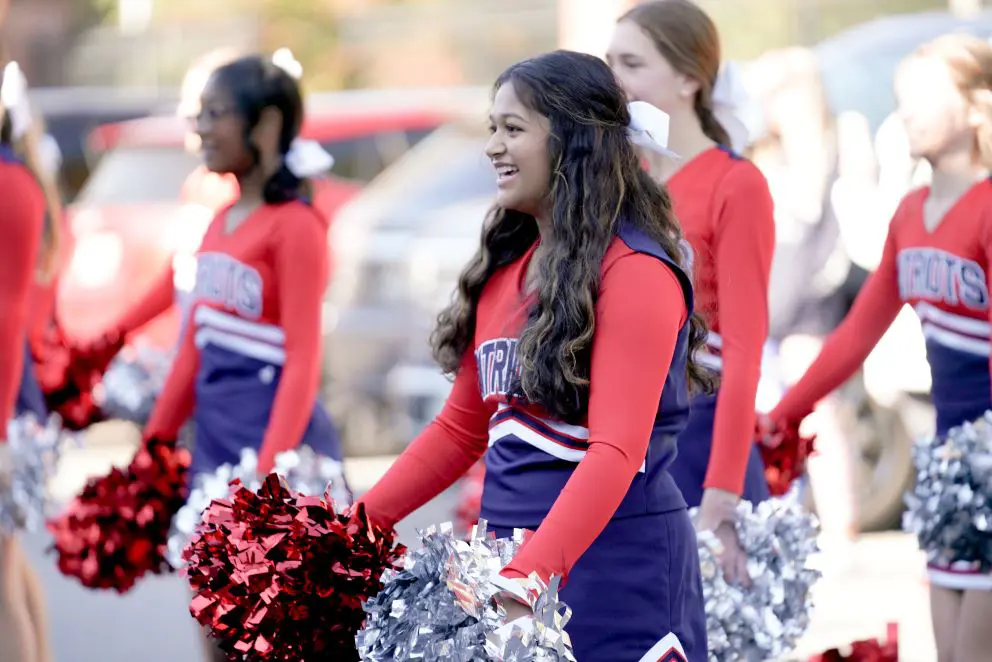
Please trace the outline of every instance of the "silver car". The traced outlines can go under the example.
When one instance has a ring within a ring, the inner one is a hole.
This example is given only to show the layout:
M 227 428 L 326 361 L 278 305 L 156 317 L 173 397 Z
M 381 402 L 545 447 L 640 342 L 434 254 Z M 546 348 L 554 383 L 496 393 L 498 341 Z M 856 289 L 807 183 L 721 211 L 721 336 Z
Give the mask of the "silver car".
M 348 451 L 353 454 L 393 453 L 403 448 L 417 429 L 433 416 L 450 385 L 434 366 L 428 340 L 436 315 L 448 301 L 458 274 L 478 246 L 481 224 L 495 194 L 495 178 L 482 150 L 486 139 L 482 112 L 477 121 L 446 125 L 434 132 L 370 184 L 354 201 L 340 210 L 331 231 L 331 243 L 337 262 L 325 309 L 325 379 L 328 404 L 342 431 Z

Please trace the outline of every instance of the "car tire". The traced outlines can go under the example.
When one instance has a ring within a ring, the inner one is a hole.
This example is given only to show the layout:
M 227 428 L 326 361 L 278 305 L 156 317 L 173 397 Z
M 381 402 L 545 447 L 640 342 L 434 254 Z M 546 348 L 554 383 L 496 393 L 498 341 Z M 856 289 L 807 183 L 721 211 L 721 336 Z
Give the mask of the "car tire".
M 853 461 L 853 483 L 856 494 L 857 528 L 863 533 L 899 529 L 904 508 L 904 494 L 912 488 L 915 477 L 912 453 L 914 440 L 905 422 L 901 405 L 894 408 L 881 407 L 869 399 L 862 389 L 844 394 L 857 397 L 841 408 L 843 437 L 851 446 L 851 457 Z M 814 511 L 816 506 L 812 490 L 805 490 L 807 505 Z

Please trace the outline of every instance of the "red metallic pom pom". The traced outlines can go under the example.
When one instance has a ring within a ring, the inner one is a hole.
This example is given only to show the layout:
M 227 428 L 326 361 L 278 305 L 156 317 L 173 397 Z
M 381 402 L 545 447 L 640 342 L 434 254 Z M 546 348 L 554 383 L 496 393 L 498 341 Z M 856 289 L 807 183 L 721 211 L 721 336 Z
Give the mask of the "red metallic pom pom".
M 92 391 L 101 379 L 110 362 L 123 346 L 123 338 L 117 334 L 113 334 L 87 348 L 70 345 L 58 323 L 51 323 L 43 333 L 31 338 L 31 353 L 39 383 L 50 411 L 57 413 L 61 416 L 64 427 L 71 430 L 80 430 L 103 420 L 104 416 L 94 401 Z
M 190 457 L 188 451 L 176 447 L 176 443 L 151 439 L 138 450 L 126 469 L 113 468 L 108 475 L 90 480 L 79 495 L 70 503 L 62 514 L 47 524 L 54 538 L 53 548 L 59 556 L 58 565 L 63 574 L 77 578 L 86 587 L 126 592 L 146 573 L 160 574 L 171 571 L 165 559 L 168 535 L 172 518 L 184 502 Z
M 772 496 L 782 496 L 788 491 L 793 481 L 805 473 L 808 457 L 813 453 L 815 436 L 809 437 L 802 437 L 799 432 L 799 422 L 793 422 L 780 428 L 772 434 L 770 439 L 758 442 L 765 469 L 765 476 Z
M 213 501 L 203 514 L 201 522 L 184 553 L 187 564 L 184 571 L 196 595 L 190 605 L 191 615 L 211 632 L 231 659 L 292 661 L 307 660 L 358 660 L 355 637 L 365 618 L 361 604 L 382 590 L 381 573 L 397 561 L 406 549 L 395 542 L 395 533 L 371 525 L 362 507 L 345 515 L 336 512 L 331 497 L 308 497 L 293 491 L 273 472 L 255 493 L 234 480 L 230 499 Z
M 880 642 L 876 639 L 857 641 L 848 646 L 849 652 L 843 652 L 839 649 L 832 649 L 810 658 L 808 662 L 898 662 L 898 626 L 894 622 L 887 625 L 887 637 L 885 642 Z

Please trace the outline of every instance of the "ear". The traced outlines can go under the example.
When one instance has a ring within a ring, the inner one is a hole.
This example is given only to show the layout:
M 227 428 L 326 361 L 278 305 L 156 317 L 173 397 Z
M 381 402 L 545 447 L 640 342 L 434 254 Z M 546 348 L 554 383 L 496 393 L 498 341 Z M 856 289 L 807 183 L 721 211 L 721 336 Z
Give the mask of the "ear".
M 979 99 L 969 105 L 967 120 L 969 125 L 973 129 L 977 129 L 989 123 L 989 112 L 992 107 L 992 103 L 983 103 L 983 101 L 992 101 L 992 100 L 983 100 Z
M 263 109 L 260 115 L 259 120 L 252 130 L 252 138 L 255 145 L 264 153 L 277 153 L 282 126 L 282 117 L 280 112 L 274 107 L 270 106 Z
M 684 98 L 693 98 L 698 93 L 701 88 L 699 81 L 693 78 L 679 74 L 679 95 Z

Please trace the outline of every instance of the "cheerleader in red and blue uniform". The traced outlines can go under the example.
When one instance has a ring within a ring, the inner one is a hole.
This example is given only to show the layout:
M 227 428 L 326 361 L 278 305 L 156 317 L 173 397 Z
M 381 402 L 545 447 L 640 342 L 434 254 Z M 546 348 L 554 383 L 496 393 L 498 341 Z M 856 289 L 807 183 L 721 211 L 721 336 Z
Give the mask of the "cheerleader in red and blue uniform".
M 457 481 L 483 456 L 487 465 L 480 514 L 501 537 L 518 528 L 535 530 L 497 581 L 511 618 L 527 612 L 518 601 L 522 580 L 535 573 L 546 582 L 554 575 L 566 577 L 562 597 L 574 613 L 568 627 L 577 659 L 585 662 L 706 661 L 706 626 L 696 538 L 683 498 L 669 472 L 677 437 L 687 421 L 690 387 L 706 381 L 689 348 L 704 341 L 680 247 L 681 236 L 666 193 L 643 170 L 629 136 L 643 144 L 666 139 L 667 118 L 646 103 L 629 109 L 613 74 L 600 58 L 559 50 L 512 66 L 496 82 L 487 152 L 496 172 L 498 194 L 478 252 L 460 277 L 457 300 L 441 314 L 434 338 L 435 356 L 456 381 L 443 410 L 362 499 L 372 519 L 389 527 Z
M 992 272 L 992 93 L 992 47 L 986 41 L 965 35 L 944 36 L 922 47 L 902 63 L 896 77 L 896 91 L 913 158 L 928 160 L 933 169 L 932 184 L 906 194 L 893 217 L 879 266 L 865 284 L 847 317 L 826 341 L 818 357 L 762 423 L 765 431 L 802 419 L 813 410 L 815 404 L 856 372 L 906 303 L 914 307 L 922 324 L 932 376 L 932 399 L 936 412 L 936 434 L 943 435 L 951 428 L 980 417 L 992 407 L 990 379 L 990 276 Z M 932 616 L 938 659 L 959 662 L 986 660 L 992 650 L 992 576 L 966 564 L 929 567 Z
M 0 233 L 3 239 L 0 243 L 0 489 L 5 489 L 12 459 L 5 441 L 7 423 L 16 414 L 19 391 L 26 369 L 30 377 L 31 364 L 26 347 L 30 306 L 29 298 L 36 272 L 46 210 L 45 196 L 35 176 L 8 143 L 0 146 Z M 22 662 L 41 662 L 41 653 L 30 602 L 30 589 L 27 585 L 23 555 L 16 538 L 8 533 L 0 532 L 0 659 Z M 9 122 L 11 109 L 22 109 L 26 91 L 15 62 L 4 67 L 1 119 Z
M 171 264 L 159 274 L 139 300 L 130 306 L 101 336 L 77 348 L 81 355 L 105 354 L 105 348 L 116 345 L 139 329 L 167 312 L 179 302 L 181 310 L 190 293 L 184 290 L 183 274 L 176 275 L 175 264 Z M 216 173 L 201 165 L 187 177 L 180 192 L 180 200 L 185 208 L 212 215 L 238 199 L 238 179 L 230 173 Z M 213 71 L 220 66 L 230 63 L 243 54 L 229 49 L 218 49 L 207 54 L 191 66 L 184 77 L 177 114 L 183 119 L 192 122 L 199 111 L 202 90 Z M 200 148 L 200 138 L 192 125 L 185 137 L 186 150 L 195 154 Z
M 718 394 L 694 397 L 688 426 L 681 436 L 671 471 L 689 506 L 700 506 L 699 527 L 714 530 L 727 552 L 720 558 L 728 577 L 746 581 L 745 557 L 740 551 L 732 522 L 739 497 L 756 503 L 770 496 L 762 462 L 754 437 L 755 409 L 764 345 L 768 332 L 768 286 L 774 247 L 773 203 L 768 186 L 758 168 L 733 151 L 745 133 L 742 122 L 730 113 L 736 94 L 732 66 L 721 69 L 719 35 L 711 19 L 691 0 L 656 0 L 639 4 L 619 19 L 607 57 L 630 99 L 642 99 L 671 114 L 672 148 L 682 159 L 652 159 L 652 174 L 666 182 L 675 206 L 675 212 L 692 248 L 698 309 L 711 329 L 701 362 L 721 373 Z
M 219 212 L 207 230 L 197 255 L 196 279 L 189 315 L 177 357 L 144 432 L 145 437 L 173 438 L 191 414 L 195 425 L 191 473 L 210 472 L 225 463 L 237 464 L 242 448 L 256 449 L 261 472 L 271 471 L 276 454 L 305 443 L 322 455 L 338 460 L 342 457 L 339 440 L 327 414 L 317 401 L 321 369 L 321 304 L 327 278 L 327 222 L 305 199 L 307 184 L 290 170 L 291 148 L 302 123 L 303 105 L 296 79 L 269 60 L 253 55 L 219 67 L 207 81 L 196 122 L 206 166 L 214 172 L 235 174 L 239 181 L 240 198 Z

